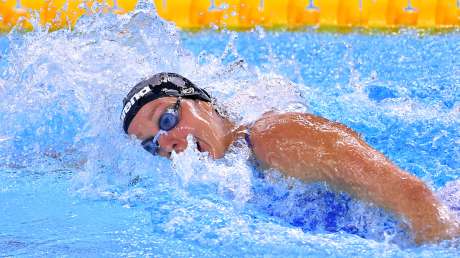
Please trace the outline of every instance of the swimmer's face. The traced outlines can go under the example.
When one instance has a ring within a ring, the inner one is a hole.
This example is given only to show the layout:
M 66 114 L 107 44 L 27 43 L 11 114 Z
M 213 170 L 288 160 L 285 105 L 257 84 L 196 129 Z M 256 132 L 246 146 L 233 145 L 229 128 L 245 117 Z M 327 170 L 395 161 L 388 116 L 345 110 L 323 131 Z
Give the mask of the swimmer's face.
M 208 152 L 213 159 L 221 158 L 229 144 L 229 140 L 226 135 L 223 121 L 215 111 L 210 103 L 194 100 L 182 99 L 180 103 L 178 124 L 166 134 L 162 134 L 158 141 L 160 146 L 159 155 L 169 157 L 173 150 L 177 153 L 184 151 L 187 147 L 188 143 L 186 137 L 191 134 L 197 142 L 197 149 L 202 152 Z M 167 109 L 173 107 L 178 98 L 172 97 L 164 97 L 153 101 L 143 106 L 136 115 L 132 121 L 128 129 L 128 134 L 135 135 L 138 139 L 143 140 L 153 137 L 159 132 L 159 118 Z

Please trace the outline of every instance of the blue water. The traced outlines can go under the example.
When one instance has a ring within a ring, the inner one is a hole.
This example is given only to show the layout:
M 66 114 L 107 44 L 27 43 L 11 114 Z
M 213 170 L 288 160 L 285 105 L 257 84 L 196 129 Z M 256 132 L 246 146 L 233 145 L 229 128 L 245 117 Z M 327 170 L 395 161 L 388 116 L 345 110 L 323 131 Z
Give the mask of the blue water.
M 314 113 L 345 124 L 359 132 L 365 140 L 401 167 L 425 181 L 454 211 L 460 211 L 460 130 L 460 31 L 437 35 L 425 35 L 410 30 L 395 34 L 342 34 L 307 32 L 267 32 L 259 29 L 243 33 L 210 31 L 197 33 L 180 32 L 154 15 L 154 11 L 148 6 L 126 16 L 101 15 L 82 18 L 73 31 L 64 30 L 50 33 L 40 30 L 25 34 L 11 33 L 0 37 L 0 197 L 0 256 L 33 256 L 108 257 L 160 256 L 188 257 L 225 256 L 340 257 L 359 256 L 411 257 L 420 256 L 456 257 L 460 249 L 458 240 L 416 247 L 408 234 L 392 215 L 370 204 L 356 200 L 344 193 L 335 193 L 324 184 L 306 185 L 293 179 L 285 179 L 276 171 L 260 172 L 253 167 L 247 149 L 234 147 L 223 160 L 213 161 L 192 147 L 168 160 L 151 157 L 139 147 L 139 143 L 123 134 L 119 120 L 122 97 L 140 79 L 160 71 L 174 71 L 183 74 L 211 92 L 232 119 L 239 123 L 250 122 L 267 110 L 299 110 Z

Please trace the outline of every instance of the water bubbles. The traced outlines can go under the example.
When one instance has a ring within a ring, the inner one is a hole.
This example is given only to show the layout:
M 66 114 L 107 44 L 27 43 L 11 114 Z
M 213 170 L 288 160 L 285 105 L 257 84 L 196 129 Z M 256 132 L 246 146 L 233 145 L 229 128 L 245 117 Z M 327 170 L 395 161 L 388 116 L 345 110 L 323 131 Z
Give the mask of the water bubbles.
M 297 102 L 293 101 L 295 102 L 289 102 L 284 110 L 284 111 L 289 112 L 296 112 L 307 113 L 308 111 L 308 107 L 302 102 Z
M 266 33 L 263 27 L 257 26 L 255 28 L 256 34 L 257 32 L 258 38 L 259 40 L 263 40 L 266 36 Z
M 137 11 L 154 14 L 156 13 L 156 8 L 153 1 L 145 0 L 138 0 L 136 5 L 135 10 Z
M 205 188 L 209 188 L 211 193 L 218 194 L 227 199 L 233 200 L 236 205 L 243 205 L 251 196 L 251 185 L 252 169 L 247 162 L 249 155 L 249 150 L 247 148 L 238 148 L 234 146 L 225 156 L 222 160 L 215 161 L 210 158 L 207 153 L 200 153 L 196 147 L 196 142 L 191 135 L 188 138 L 188 147 L 184 152 L 177 154 L 173 152 L 172 159 L 172 166 L 182 185 L 192 193 L 196 190 L 202 194 Z
M 233 120 L 240 124 L 250 124 L 267 112 L 274 111 L 285 111 L 293 102 L 304 103 L 301 97 L 300 92 L 295 84 L 275 74 L 262 74 L 260 75 L 253 75 L 245 80 L 239 80 L 234 82 L 228 81 L 219 82 L 215 84 L 217 90 L 224 89 L 228 90 L 231 84 L 235 89 L 228 94 L 224 100 L 219 102 L 225 109 Z M 251 103 L 252 108 L 248 110 L 247 105 Z M 216 96 L 220 97 L 220 94 Z
M 438 195 L 445 203 L 451 211 L 455 214 L 456 214 L 457 218 L 460 218 L 460 180 L 455 180 L 447 183 L 444 187 L 439 190 Z

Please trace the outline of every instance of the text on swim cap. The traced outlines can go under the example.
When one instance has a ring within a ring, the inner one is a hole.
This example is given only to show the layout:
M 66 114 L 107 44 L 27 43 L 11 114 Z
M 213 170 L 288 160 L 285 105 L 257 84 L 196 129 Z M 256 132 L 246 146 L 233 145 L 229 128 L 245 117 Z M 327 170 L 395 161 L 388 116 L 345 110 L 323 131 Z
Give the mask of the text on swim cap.
M 152 91 L 151 90 L 149 86 L 145 86 L 145 87 L 134 95 L 125 105 L 122 112 L 121 119 L 123 122 L 127 114 L 130 110 L 134 103 L 140 99 L 148 93 Z

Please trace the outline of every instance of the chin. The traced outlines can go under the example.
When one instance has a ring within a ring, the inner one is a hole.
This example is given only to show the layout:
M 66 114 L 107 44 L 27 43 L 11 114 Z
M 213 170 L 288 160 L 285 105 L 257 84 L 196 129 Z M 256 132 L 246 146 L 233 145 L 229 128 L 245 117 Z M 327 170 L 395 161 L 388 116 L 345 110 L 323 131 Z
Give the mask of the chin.
M 218 159 L 222 158 L 224 155 L 225 154 L 220 154 L 213 151 L 201 151 L 204 152 L 208 153 L 209 157 L 210 157 L 215 160 Z
M 225 153 L 226 152 L 209 152 L 209 155 L 214 159 L 219 159 L 224 157 Z
M 207 152 L 209 156 L 210 157 L 215 160 L 218 159 L 222 158 L 223 157 L 225 153 L 222 153 L 211 150 L 209 150 L 203 149 L 205 150 L 200 150 L 200 152 Z

